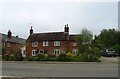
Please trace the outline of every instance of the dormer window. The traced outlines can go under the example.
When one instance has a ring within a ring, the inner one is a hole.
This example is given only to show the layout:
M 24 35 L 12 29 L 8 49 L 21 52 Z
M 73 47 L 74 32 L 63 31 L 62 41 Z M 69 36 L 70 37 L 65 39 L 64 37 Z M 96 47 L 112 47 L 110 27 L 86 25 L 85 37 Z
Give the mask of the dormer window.
M 38 42 L 32 42 L 32 47 L 37 47 L 38 46 Z
M 54 46 L 60 46 L 60 41 L 54 41 Z

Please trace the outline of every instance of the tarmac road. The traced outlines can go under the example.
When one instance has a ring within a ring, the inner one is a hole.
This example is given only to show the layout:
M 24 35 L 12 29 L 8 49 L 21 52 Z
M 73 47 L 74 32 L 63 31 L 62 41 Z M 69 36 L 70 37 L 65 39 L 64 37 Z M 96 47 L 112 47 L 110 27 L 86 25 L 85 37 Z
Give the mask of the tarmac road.
M 118 63 L 71 63 L 67 64 L 65 63 L 61 64 L 57 63 L 58 64 L 50 63 L 52 64 L 48 63 L 34 62 L 3 62 L 2 65 L 2 75 L 5 76 L 23 77 L 118 77 Z

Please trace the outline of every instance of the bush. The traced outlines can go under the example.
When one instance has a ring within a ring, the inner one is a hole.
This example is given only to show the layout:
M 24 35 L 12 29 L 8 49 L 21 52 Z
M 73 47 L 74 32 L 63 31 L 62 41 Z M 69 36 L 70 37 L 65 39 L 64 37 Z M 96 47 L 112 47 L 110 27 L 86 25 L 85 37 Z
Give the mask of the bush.
M 100 52 L 99 48 L 95 47 L 94 46 L 94 50 L 91 52 L 95 53 L 93 54 L 99 57 L 101 56 L 100 53 Z
M 88 60 L 88 54 L 84 53 L 79 56 L 80 57 L 80 61 L 83 62 L 87 62 Z
M 3 55 L 2 58 L 2 60 L 7 61 L 9 61 L 9 55 Z
M 40 61 L 45 59 L 45 55 L 43 54 L 39 54 L 35 57 L 37 57 L 36 60 L 36 61 Z
M 59 61 L 66 61 L 66 57 L 67 58 L 66 54 L 60 54 L 59 57 Z
M 99 56 L 95 55 L 92 55 L 92 53 L 89 57 L 88 61 L 91 62 L 99 62 L 100 60 L 99 61 Z
M 5 61 L 23 61 L 24 59 L 25 58 L 15 55 L 4 55 L 3 57 L 2 55 L 2 60 Z
M 68 57 L 72 57 L 77 56 L 75 55 L 70 52 L 69 52 L 65 55 Z
M 37 59 L 37 57 L 35 56 L 28 58 L 28 61 L 36 61 Z
M 54 58 L 50 58 L 49 61 L 59 61 L 59 58 L 58 58 L 52 57 Z
M 112 47 L 120 56 L 120 45 L 118 44 L 117 44 Z
M 80 61 L 80 56 L 74 56 L 76 57 L 73 57 L 72 56 L 71 61 L 76 62 L 80 62 L 81 60 Z
M 64 62 L 73 60 L 72 59 L 72 57 L 67 57 L 67 55 L 65 54 L 60 54 L 59 57 L 59 61 L 63 61 Z

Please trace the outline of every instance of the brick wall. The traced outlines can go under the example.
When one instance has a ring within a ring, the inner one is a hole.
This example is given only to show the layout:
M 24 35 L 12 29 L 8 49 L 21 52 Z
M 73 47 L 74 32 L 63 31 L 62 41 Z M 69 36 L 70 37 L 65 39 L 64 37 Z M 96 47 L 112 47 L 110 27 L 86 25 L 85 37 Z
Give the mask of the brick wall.
M 62 41 L 60 42 L 60 46 L 54 46 L 54 41 L 49 41 L 49 45 L 47 46 L 43 46 L 43 42 L 39 42 L 37 47 L 32 47 L 32 42 L 27 42 L 26 47 L 26 53 L 27 57 L 33 56 L 32 55 L 32 50 L 35 50 L 33 49 L 38 50 L 44 50 L 44 52 L 53 54 L 54 50 L 55 49 L 59 49 L 61 53 L 72 52 L 73 49 L 76 49 L 76 46 L 73 46 L 73 43 L 76 41 Z
M 24 45 L 21 44 L 10 42 L 3 43 L 5 42 L 1 43 L 3 44 L 2 47 L 2 52 L 3 50 L 2 54 L 5 55 L 16 55 L 20 56 L 20 48 Z

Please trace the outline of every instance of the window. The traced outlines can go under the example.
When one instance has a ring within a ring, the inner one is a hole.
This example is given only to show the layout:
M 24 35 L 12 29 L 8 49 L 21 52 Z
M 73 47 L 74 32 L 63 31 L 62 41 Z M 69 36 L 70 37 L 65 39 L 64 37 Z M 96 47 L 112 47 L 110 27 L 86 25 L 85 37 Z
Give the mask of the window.
M 40 55 L 41 54 L 44 54 L 44 50 L 40 49 L 42 50 L 39 50 Z
M 72 52 L 73 54 L 77 54 L 78 52 L 78 50 L 77 49 L 73 49 Z
M 36 50 L 32 50 L 32 56 L 36 56 Z
M 76 44 L 74 41 L 73 46 L 77 46 L 77 42 Z
M 54 46 L 60 46 L 60 41 L 54 41 Z
M 32 47 L 37 47 L 38 46 L 38 42 L 32 42 Z
M 60 50 L 59 49 L 55 49 L 54 51 L 54 55 L 60 55 Z
M 48 46 L 48 41 L 43 41 L 43 46 Z

